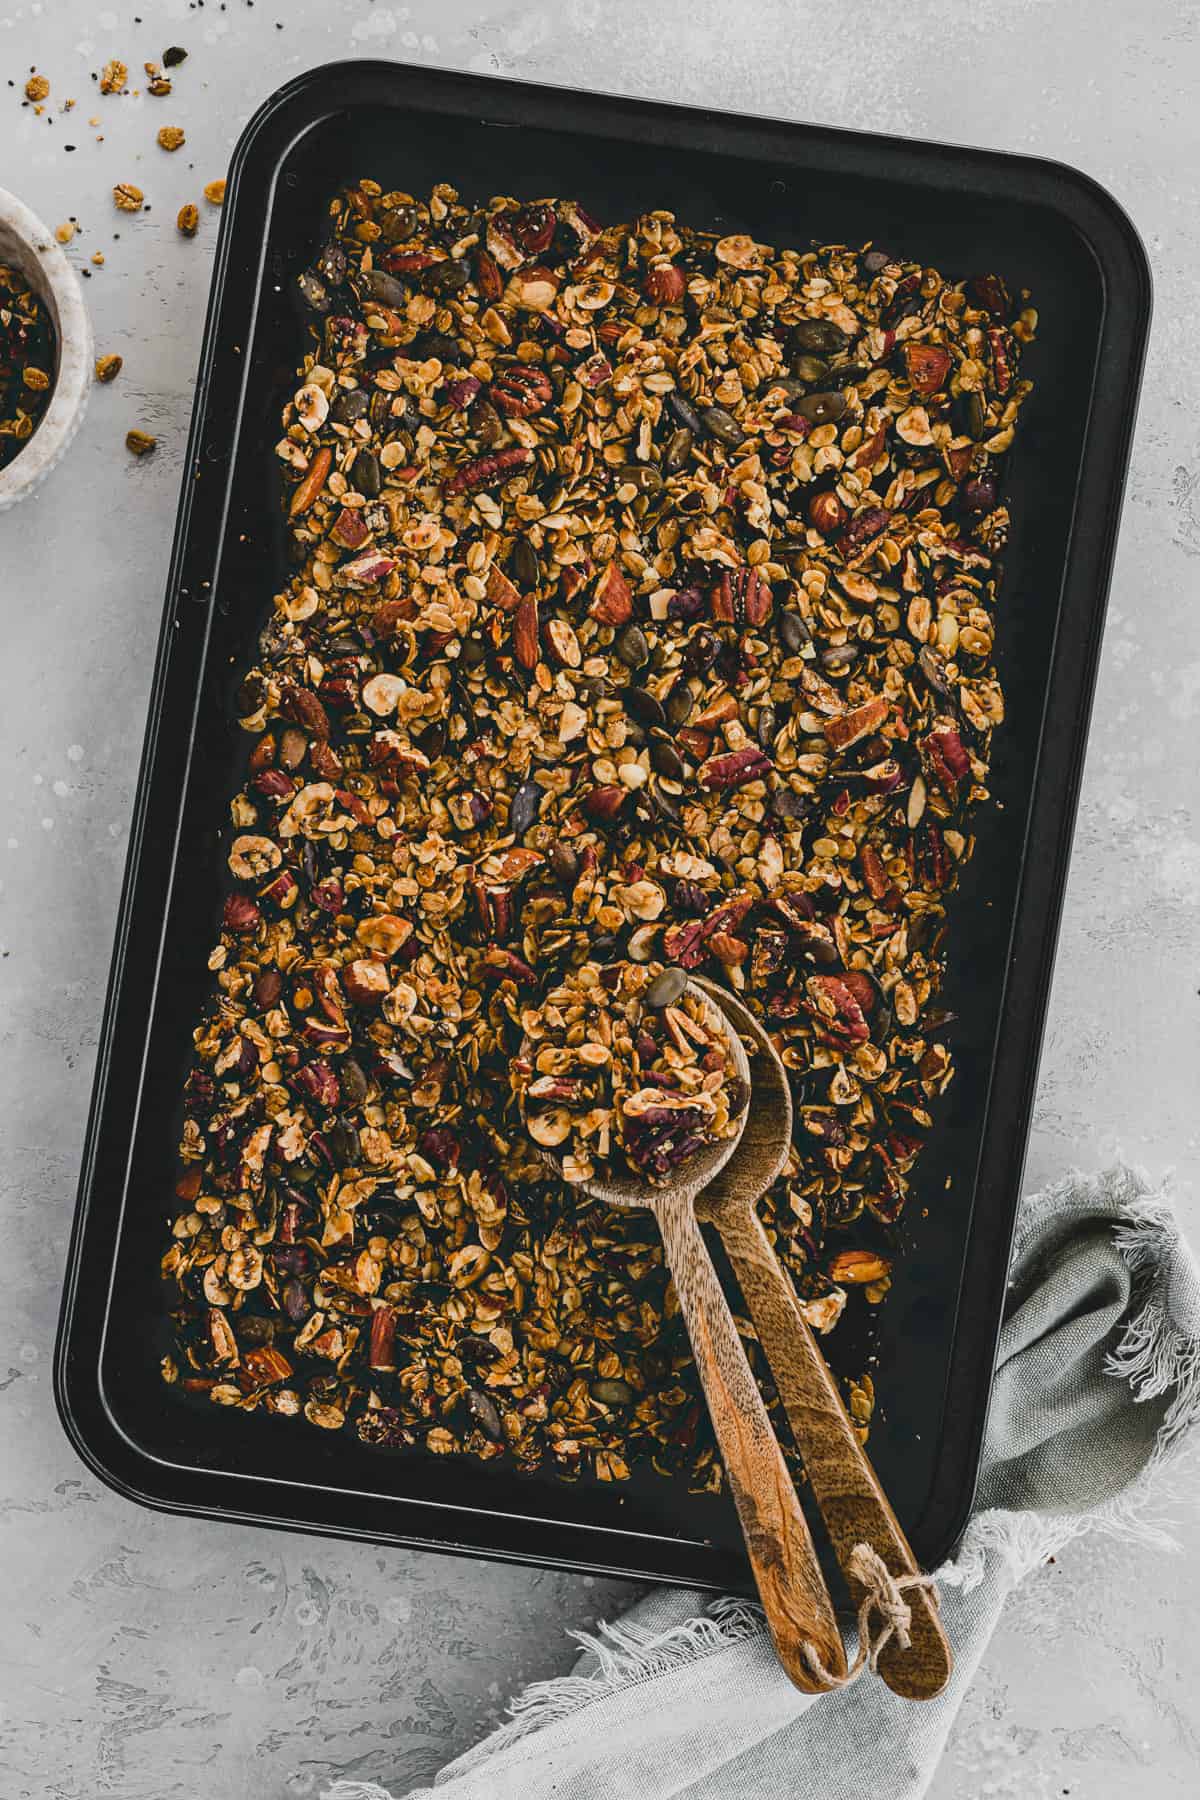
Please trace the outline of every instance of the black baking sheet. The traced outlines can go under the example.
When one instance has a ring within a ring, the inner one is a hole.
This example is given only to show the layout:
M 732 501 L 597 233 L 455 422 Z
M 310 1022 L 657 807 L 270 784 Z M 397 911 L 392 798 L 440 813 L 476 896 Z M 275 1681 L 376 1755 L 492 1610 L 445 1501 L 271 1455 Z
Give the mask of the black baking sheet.
M 961 1016 L 953 1038 L 957 1072 L 916 1173 L 903 1257 L 871 1342 L 849 1321 L 828 1342 L 834 1367 L 854 1374 L 869 1354 L 880 1400 L 870 1450 L 919 1558 L 928 1566 L 949 1550 L 967 1515 L 976 1475 L 1124 476 L 1150 310 L 1149 274 L 1137 236 L 1113 199 L 1084 176 L 1055 163 L 359 61 L 315 70 L 283 88 L 250 123 L 233 158 L 196 399 L 60 1327 L 56 1388 L 65 1427 L 96 1473 L 131 1498 L 168 1510 L 709 1585 L 745 1586 L 747 1574 L 732 1504 L 642 1471 L 628 1484 L 564 1483 L 466 1459 L 374 1452 L 347 1435 L 186 1402 L 160 1382 L 157 1359 L 167 1346 L 158 1266 L 170 1211 L 181 1086 L 204 1001 L 225 873 L 219 842 L 246 753 L 229 704 L 282 575 L 274 444 L 303 335 L 290 286 L 321 237 L 324 208 L 342 180 L 364 176 L 417 193 L 448 179 L 466 196 L 572 194 L 602 220 L 667 206 L 696 227 L 746 231 L 775 244 L 878 241 L 955 278 L 988 269 L 1032 293 L 1042 324 L 1023 369 L 1035 382 L 1005 474 L 1013 526 L 999 608 L 998 655 L 1009 720 L 994 742 L 993 807 L 978 818 L 979 847 L 952 902 L 945 1004 Z

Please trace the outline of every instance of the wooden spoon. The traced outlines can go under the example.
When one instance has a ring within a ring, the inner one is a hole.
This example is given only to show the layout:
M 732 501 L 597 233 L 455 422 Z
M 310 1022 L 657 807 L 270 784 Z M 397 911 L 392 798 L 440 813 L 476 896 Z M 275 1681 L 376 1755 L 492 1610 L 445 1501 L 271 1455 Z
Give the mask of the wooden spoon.
M 747 1304 L 841 1568 L 857 1606 L 864 1592 L 849 1570 L 850 1553 L 859 1542 L 871 1545 L 896 1579 L 918 1573 L 911 1548 L 848 1417 L 835 1382 L 800 1307 L 791 1279 L 780 1263 L 758 1215 L 755 1204 L 783 1168 L 792 1140 L 792 1101 L 788 1075 L 767 1032 L 740 1000 L 700 976 L 692 981 L 719 1007 L 735 1032 L 754 1046 L 753 1094 L 746 1125 L 733 1154 L 696 1199 L 696 1215 L 718 1231 Z M 879 1658 L 879 1672 L 894 1693 L 912 1699 L 929 1699 L 943 1690 L 949 1678 L 953 1659 L 930 1589 L 921 1587 L 905 1591 L 912 1616 L 909 1649 L 892 1637 Z
M 682 1166 L 673 1185 L 651 1188 L 631 1178 L 593 1179 L 579 1186 L 609 1206 L 649 1208 L 655 1215 L 693 1349 L 771 1637 L 784 1670 L 800 1690 L 815 1694 L 828 1689 L 804 1659 L 804 1645 L 812 1645 L 825 1669 L 837 1679 L 846 1675 L 845 1653 L 834 1609 L 806 1519 L 696 1218 L 695 1193 L 733 1157 L 746 1126 L 749 1108 L 743 1112 L 738 1134 L 708 1147 Z M 738 1074 L 750 1090 L 750 1064 L 735 1030 L 730 1031 L 712 997 L 689 980 L 687 990 L 700 1000 L 730 1043 Z M 551 1166 L 558 1167 L 551 1153 L 542 1152 Z

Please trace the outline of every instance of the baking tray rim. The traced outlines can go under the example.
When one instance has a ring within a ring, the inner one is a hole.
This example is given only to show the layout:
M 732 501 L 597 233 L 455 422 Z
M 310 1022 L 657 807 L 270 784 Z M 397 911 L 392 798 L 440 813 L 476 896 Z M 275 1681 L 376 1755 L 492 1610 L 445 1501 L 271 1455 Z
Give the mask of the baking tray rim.
M 713 121 L 730 133 L 777 132 L 844 158 L 886 158 L 889 148 L 927 171 L 928 186 L 937 187 L 936 168 L 950 162 L 986 194 L 983 176 L 1018 171 L 1034 191 L 1028 195 L 1084 243 L 1098 270 L 1102 299 L 1096 361 L 1061 568 L 1058 621 L 1079 555 L 1078 537 L 1084 485 L 1097 483 L 1092 429 L 1105 331 L 1114 284 L 1125 282 L 1135 326 L 1122 369 L 1124 394 L 1112 382 L 1116 452 L 1105 477 L 1108 504 L 1091 557 L 1096 569 L 1089 639 L 1076 682 L 1078 709 L 1058 787 L 1057 830 L 1041 935 L 1027 1037 L 1036 1050 L 1042 1038 L 1116 535 L 1152 304 L 1151 274 L 1142 241 L 1125 208 L 1092 176 L 1056 159 L 827 127 L 767 116 L 733 114 L 604 92 L 577 93 L 553 84 L 503 81 L 455 70 L 358 59 L 327 64 L 293 78 L 265 100 L 247 123 L 231 156 L 228 203 L 216 252 L 136 795 L 64 1284 L 54 1367 L 55 1404 L 67 1435 L 87 1466 L 115 1492 L 158 1511 L 428 1548 L 446 1552 L 705 1586 L 713 1577 L 560 1553 L 545 1542 L 535 1551 L 510 1548 L 485 1531 L 448 1539 L 414 1531 L 388 1532 L 276 1512 L 264 1504 L 300 1486 L 286 1477 L 196 1466 L 158 1456 L 125 1432 L 105 1390 L 101 1355 L 110 1320 L 106 1304 L 94 1358 L 79 1356 L 76 1305 L 85 1237 L 93 1223 L 93 1184 L 106 1104 L 165 695 L 179 605 L 186 597 L 193 479 L 202 447 L 231 247 L 239 177 L 263 132 L 297 101 L 341 77 L 378 82 L 408 76 L 441 88 L 440 99 L 473 101 L 439 109 L 487 114 L 499 105 L 519 108 L 533 101 L 615 109 L 626 118 L 685 121 L 694 129 Z M 490 1514 L 463 1507 L 462 1517 L 483 1521 L 496 1516 L 570 1540 L 594 1540 L 597 1548 L 633 1538 L 683 1552 L 702 1545 L 580 1520 L 541 1520 L 531 1513 Z M 175 1497 L 160 1486 L 165 1473 L 226 1483 L 231 1476 L 258 1484 L 260 1503 L 255 1509 Z M 1010 1160 L 1012 1203 L 990 1247 L 1008 1262 L 1038 1060 L 1029 1060 L 1017 1104 L 1016 1158 Z M 301 137 L 344 107 L 344 102 L 319 100 L 278 154 L 268 185 L 272 189 L 284 158 Z M 398 1511 L 445 1519 L 461 1510 L 441 1500 L 393 1494 L 386 1499 Z M 1035 815 L 1047 799 L 1040 752 L 1029 805 L 1026 841 L 1034 835 Z M 947 1549 L 956 1541 L 969 1513 L 974 1491 L 960 1495 L 947 1529 Z M 961 1308 L 979 1232 L 974 1219 L 967 1235 L 958 1304 Z M 1023 874 L 1013 911 L 1013 938 L 1030 903 Z M 994 1280 L 993 1357 L 1001 1321 L 1003 1282 Z M 111 1235 L 112 1289 L 126 1196 L 121 1194 L 121 1217 Z M 610 126 L 583 121 L 580 135 L 622 137 Z M 996 1125 L 989 1091 L 979 1157 Z M 1048 704 L 1057 674 L 1057 639 L 1046 692 Z M 1007 1017 L 1010 983 L 1006 976 L 998 1018 Z M 157 990 L 164 945 L 159 937 L 153 985 Z M 1004 1031 L 998 1031 L 996 1065 L 1004 1055 Z M 340 1494 L 345 1502 L 367 1497 L 358 1490 Z M 545 130 L 548 120 L 512 120 Z M 173 845 L 167 881 L 174 880 L 176 849 Z M 981 1441 L 986 1419 L 978 1417 L 974 1436 Z M 977 1480 L 978 1446 L 969 1458 Z

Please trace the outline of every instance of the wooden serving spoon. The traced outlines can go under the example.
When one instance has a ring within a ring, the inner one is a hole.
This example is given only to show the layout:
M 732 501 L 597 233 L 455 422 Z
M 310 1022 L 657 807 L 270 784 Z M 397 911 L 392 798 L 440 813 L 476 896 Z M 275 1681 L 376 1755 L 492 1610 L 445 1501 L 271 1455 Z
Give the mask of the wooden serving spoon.
M 911 1548 L 847 1415 L 836 1384 L 800 1306 L 791 1280 L 779 1261 L 756 1211 L 756 1203 L 783 1168 L 792 1140 L 792 1102 L 789 1078 L 771 1039 L 754 1015 L 734 995 L 699 976 L 691 980 L 724 1014 L 734 1033 L 754 1046 L 753 1096 L 735 1152 L 696 1197 L 695 1214 L 718 1231 L 749 1309 L 839 1563 L 857 1606 L 865 1592 L 848 1567 L 854 1546 L 865 1542 L 878 1553 L 894 1578 L 918 1574 Z M 908 1650 L 894 1636 L 879 1655 L 878 1671 L 893 1692 L 910 1699 L 930 1699 L 943 1690 L 949 1678 L 953 1659 L 930 1589 L 919 1587 L 905 1590 L 912 1617 Z
M 649 1208 L 655 1215 L 693 1349 L 771 1637 L 783 1669 L 798 1688 L 811 1694 L 829 1690 L 805 1659 L 804 1646 L 810 1645 L 835 1680 L 846 1675 L 845 1652 L 831 1598 L 802 1508 L 699 1225 L 695 1205 L 697 1190 L 715 1177 L 738 1149 L 751 1111 L 743 1110 L 737 1135 L 708 1146 L 683 1165 L 672 1185 L 651 1188 L 632 1178 L 592 1179 L 580 1185 L 582 1191 L 611 1206 Z M 686 989 L 704 1006 L 731 1046 L 737 1073 L 750 1092 L 750 1066 L 735 1025 L 731 1031 L 713 997 L 689 980 Z M 546 1162 L 557 1168 L 553 1154 L 543 1151 Z

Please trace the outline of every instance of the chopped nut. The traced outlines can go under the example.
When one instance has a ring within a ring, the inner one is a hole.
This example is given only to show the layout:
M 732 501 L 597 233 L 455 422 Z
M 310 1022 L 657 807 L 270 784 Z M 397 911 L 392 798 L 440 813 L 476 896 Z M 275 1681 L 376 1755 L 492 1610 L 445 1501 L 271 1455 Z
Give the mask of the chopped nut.
M 26 98 L 32 102 L 40 102 L 46 99 L 50 93 L 50 84 L 47 78 L 40 74 L 32 74 L 26 82 L 24 90 Z
M 205 200 L 210 204 L 217 207 L 221 206 L 224 202 L 226 189 L 226 181 L 223 177 L 205 184 L 203 191 Z
M 119 354 L 109 353 L 96 359 L 94 367 L 96 379 L 103 384 L 111 383 L 120 372 L 123 365 L 123 359 Z
M 102 94 L 120 93 L 125 88 L 128 77 L 128 70 L 124 62 L 116 58 L 111 58 L 104 66 L 101 72 L 99 86 Z
M 200 215 L 197 207 L 192 203 L 186 203 L 179 211 L 176 222 L 177 228 L 180 234 L 188 238 L 194 237 L 197 233 Z
M 157 143 L 165 151 L 172 152 L 183 146 L 186 140 L 184 130 L 178 127 L 164 126 L 157 131 Z
M 144 203 L 144 194 L 135 184 L 123 182 L 113 187 L 114 202 L 119 211 L 134 212 L 140 211 Z
M 134 428 L 127 433 L 125 441 L 127 449 L 136 457 L 142 457 L 152 452 L 156 448 L 157 438 Z

